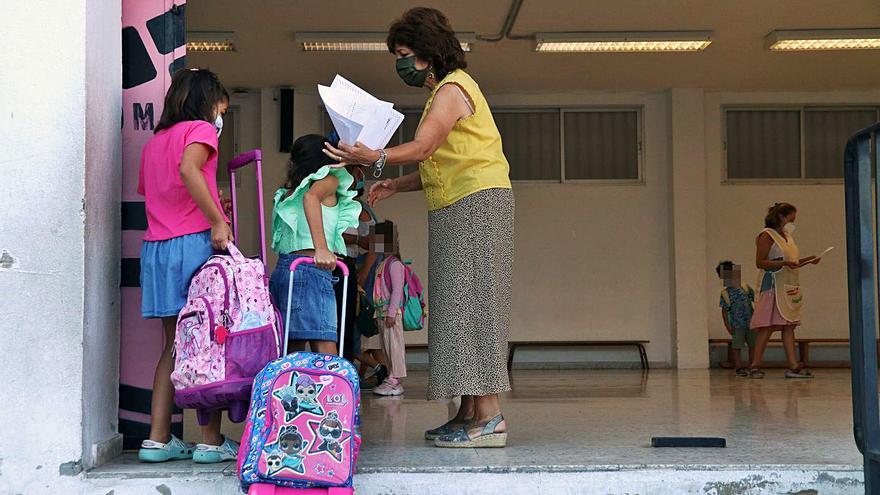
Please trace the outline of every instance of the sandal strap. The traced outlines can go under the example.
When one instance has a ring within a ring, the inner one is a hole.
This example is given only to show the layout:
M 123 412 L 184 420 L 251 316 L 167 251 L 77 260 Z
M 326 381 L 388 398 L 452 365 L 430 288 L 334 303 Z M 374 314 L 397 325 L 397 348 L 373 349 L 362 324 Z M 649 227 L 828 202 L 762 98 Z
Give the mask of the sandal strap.
M 486 435 L 493 434 L 496 428 L 504 419 L 503 415 L 500 414 L 493 418 L 484 426 L 482 431 L 482 435 Z

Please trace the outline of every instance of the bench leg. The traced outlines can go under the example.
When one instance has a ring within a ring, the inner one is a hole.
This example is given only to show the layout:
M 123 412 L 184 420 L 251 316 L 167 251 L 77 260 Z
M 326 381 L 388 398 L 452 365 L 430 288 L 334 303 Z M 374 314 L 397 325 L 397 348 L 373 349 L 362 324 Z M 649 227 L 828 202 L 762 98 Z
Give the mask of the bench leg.
M 638 349 L 642 367 L 643 370 L 649 370 L 649 363 L 645 347 L 641 344 L 637 344 Z
M 516 346 L 512 344 L 510 346 L 509 344 L 507 363 L 507 370 L 509 374 L 512 370 L 512 367 L 514 359 L 514 355 Z

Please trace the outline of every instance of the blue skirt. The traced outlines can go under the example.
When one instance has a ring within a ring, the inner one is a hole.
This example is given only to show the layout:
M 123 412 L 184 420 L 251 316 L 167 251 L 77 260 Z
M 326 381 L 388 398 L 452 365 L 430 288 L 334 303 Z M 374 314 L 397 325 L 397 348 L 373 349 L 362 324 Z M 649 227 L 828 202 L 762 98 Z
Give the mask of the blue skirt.
M 142 291 L 142 318 L 176 317 L 186 303 L 190 281 L 195 273 L 213 253 L 210 230 L 161 241 L 146 241 L 142 243 L 140 266 L 140 280 Z

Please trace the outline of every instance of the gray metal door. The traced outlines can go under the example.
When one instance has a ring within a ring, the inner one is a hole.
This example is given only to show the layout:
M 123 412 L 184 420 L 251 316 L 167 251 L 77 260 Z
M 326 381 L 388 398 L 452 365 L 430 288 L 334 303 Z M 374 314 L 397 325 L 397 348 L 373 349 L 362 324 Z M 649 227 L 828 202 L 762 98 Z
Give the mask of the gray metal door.
M 878 220 L 876 194 L 878 187 L 877 175 L 878 151 L 877 135 L 880 128 L 879 123 L 861 131 L 851 138 L 847 145 L 845 155 L 845 192 L 850 335 L 854 437 L 858 448 L 863 455 L 866 493 L 873 494 L 880 493 L 880 404 L 878 400 L 878 381 L 875 295 L 878 277 L 875 253 L 878 239 Z

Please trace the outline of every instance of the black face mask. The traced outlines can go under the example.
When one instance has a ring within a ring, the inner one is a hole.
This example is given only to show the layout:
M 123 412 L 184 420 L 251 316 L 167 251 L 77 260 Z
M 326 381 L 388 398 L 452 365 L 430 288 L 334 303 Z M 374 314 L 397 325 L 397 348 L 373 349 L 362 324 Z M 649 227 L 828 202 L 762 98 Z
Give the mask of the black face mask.
M 396 69 L 399 76 L 407 85 L 418 87 L 423 87 L 427 78 L 429 71 L 429 67 L 421 70 L 416 68 L 416 60 L 415 55 L 403 58 L 396 59 Z

